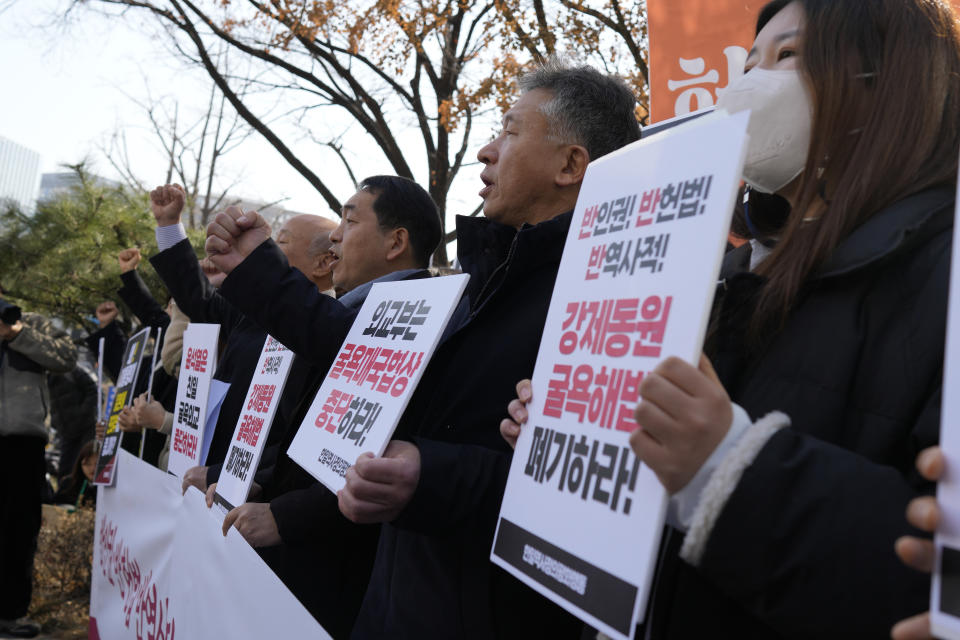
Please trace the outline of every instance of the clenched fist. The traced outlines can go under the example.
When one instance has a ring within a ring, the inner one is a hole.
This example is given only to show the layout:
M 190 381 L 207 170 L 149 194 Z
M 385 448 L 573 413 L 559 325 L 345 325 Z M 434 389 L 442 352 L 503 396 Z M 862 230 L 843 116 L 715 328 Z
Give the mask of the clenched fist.
M 141 254 L 138 248 L 127 248 L 118 253 L 118 261 L 121 269 L 121 273 L 126 273 L 136 269 L 141 260 Z
M 174 225 L 179 223 L 186 200 L 184 188 L 177 184 L 169 185 L 170 184 L 154 188 L 150 195 L 150 206 L 158 227 Z

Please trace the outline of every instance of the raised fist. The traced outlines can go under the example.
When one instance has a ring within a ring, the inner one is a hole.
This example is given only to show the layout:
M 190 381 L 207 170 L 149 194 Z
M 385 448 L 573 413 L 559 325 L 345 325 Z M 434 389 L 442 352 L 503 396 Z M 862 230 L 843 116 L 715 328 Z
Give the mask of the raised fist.
M 228 274 L 246 258 L 250 253 L 271 236 L 271 229 L 266 220 L 255 211 L 244 212 L 237 207 L 228 207 L 226 211 L 219 213 L 213 222 L 208 225 L 205 249 L 210 260 L 224 273 Z
M 219 269 L 208 256 L 200 261 L 200 265 L 203 272 L 212 286 L 218 288 L 221 286 L 227 275 Z
M 121 269 L 121 273 L 126 273 L 135 270 L 141 260 L 141 254 L 138 248 L 128 248 L 119 252 L 118 257 L 118 261 Z
M 101 328 L 107 326 L 117 318 L 119 311 L 116 305 L 113 301 L 104 301 L 97 306 L 95 312 L 95 316 Z
M 17 337 L 23 329 L 23 324 L 19 320 L 12 325 L 8 325 L 0 321 L 0 340 L 10 341 Z
M 186 195 L 183 187 L 177 184 L 158 187 L 151 192 L 150 197 L 151 202 L 150 207 L 158 226 L 168 226 L 178 224 L 186 201 Z

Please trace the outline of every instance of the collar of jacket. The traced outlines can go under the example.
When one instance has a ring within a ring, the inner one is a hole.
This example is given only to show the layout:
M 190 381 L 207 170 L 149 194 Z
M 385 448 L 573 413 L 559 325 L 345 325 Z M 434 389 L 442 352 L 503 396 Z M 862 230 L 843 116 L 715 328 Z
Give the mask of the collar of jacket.
M 821 269 L 817 277 L 826 278 L 845 275 L 869 266 L 896 254 L 909 249 L 927 240 L 934 235 L 952 227 L 956 189 L 952 187 L 937 187 L 911 195 L 879 211 L 841 242 Z
M 430 273 L 427 269 L 414 268 L 395 271 L 379 277 L 360 285 L 352 290 L 342 295 L 338 300 L 341 304 L 350 309 L 359 310 L 365 301 L 371 290 L 373 285 L 377 283 L 384 283 L 430 277 Z
M 925 190 L 907 197 L 879 211 L 839 244 L 830 257 L 814 277 L 820 279 L 843 276 L 870 266 L 924 242 L 932 236 L 952 226 L 953 222 L 956 191 L 952 188 L 942 187 Z M 729 252 L 724 258 L 721 273 L 721 279 L 748 272 L 751 248 L 746 244 Z
M 523 224 L 519 230 L 482 217 L 456 216 L 458 250 L 457 254 L 462 270 L 467 273 L 490 272 L 506 260 L 512 249 L 511 267 L 531 268 L 547 262 L 558 262 L 562 253 L 573 212 L 569 211 L 535 225 Z M 484 283 L 470 283 L 480 285 Z

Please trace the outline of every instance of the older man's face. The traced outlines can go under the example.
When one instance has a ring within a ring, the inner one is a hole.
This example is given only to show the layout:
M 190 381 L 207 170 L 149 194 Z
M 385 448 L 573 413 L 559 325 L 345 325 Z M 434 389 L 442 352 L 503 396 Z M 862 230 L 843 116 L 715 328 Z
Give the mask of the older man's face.
M 289 264 L 306 275 L 311 273 L 313 266 L 313 261 L 308 251 L 310 243 L 323 227 L 315 218 L 315 216 L 299 215 L 287 220 L 277 233 L 276 243 L 287 259 Z M 331 220 L 330 227 L 334 226 Z
M 478 159 L 486 165 L 481 175 L 484 186 L 479 195 L 484 201 L 483 209 L 485 216 L 500 223 L 517 227 L 543 213 L 539 211 L 549 199 L 556 188 L 555 177 L 562 167 L 564 160 L 563 145 L 548 137 L 548 120 L 539 108 L 553 97 L 551 91 L 536 89 L 524 94 L 503 117 L 501 133 L 478 152 Z M 562 213 L 555 210 L 552 214 Z

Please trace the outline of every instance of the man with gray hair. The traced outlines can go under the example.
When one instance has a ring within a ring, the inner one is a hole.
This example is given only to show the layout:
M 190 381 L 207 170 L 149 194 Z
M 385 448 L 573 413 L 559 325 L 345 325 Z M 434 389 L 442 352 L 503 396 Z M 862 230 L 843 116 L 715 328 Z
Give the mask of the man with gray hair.
M 515 395 L 515 382 L 531 376 L 565 240 L 588 162 L 640 138 L 634 97 L 622 81 L 587 67 L 569 67 L 552 61 L 521 79 L 522 95 L 503 117 L 501 132 L 479 151 L 485 218 L 458 217 L 458 260 L 471 279 L 451 322 L 401 420 L 394 438 L 380 458 L 364 453 L 348 471 L 338 502 L 343 514 L 357 523 L 383 523 L 376 563 L 352 638 L 579 638 L 583 624 L 488 561 L 512 452 L 498 432 L 504 408 Z

